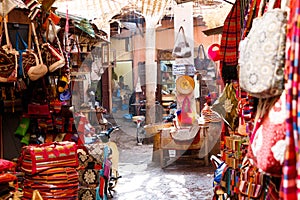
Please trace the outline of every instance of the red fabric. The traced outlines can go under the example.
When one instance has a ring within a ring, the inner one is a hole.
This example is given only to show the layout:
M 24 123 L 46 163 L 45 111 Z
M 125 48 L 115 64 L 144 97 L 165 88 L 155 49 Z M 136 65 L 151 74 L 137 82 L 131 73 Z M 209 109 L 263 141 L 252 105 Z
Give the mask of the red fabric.
M 11 170 L 15 167 L 15 163 L 12 162 L 8 160 L 2 159 L 0 159 L 0 172 L 7 171 L 7 170 Z
M 182 104 L 181 115 L 181 125 L 191 125 L 193 122 L 193 120 L 191 116 L 192 112 L 190 102 L 189 97 L 185 97 Z
M 0 174 L 0 183 L 7 183 L 18 179 L 17 178 L 15 175 L 7 173 L 3 173 L 5 174 Z
M 256 131 L 252 134 L 250 139 L 249 154 L 252 158 L 253 157 L 257 167 L 268 173 L 272 175 L 280 176 L 282 173 L 283 156 L 285 147 L 285 135 L 286 137 L 285 128 L 285 91 L 271 109 L 263 119 L 261 123 L 256 127 Z
M 77 149 L 77 145 L 73 142 L 63 141 L 65 142 L 59 142 L 47 143 L 40 145 L 31 145 L 23 147 L 22 154 L 20 158 L 21 168 L 25 173 L 31 174 L 35 174 L 41 171 L 55 167 L 67 167 L 65 166 L 73 167 L 77 167 L 79 163 L 78 164 Z
M 299 140 L 300 142 L 299 133 L 299 107 L 300 97 L 299 93 L 300 71 L 299 67 L 300 51 L 300 2 L 299 0 L 291 0 L 289 7 L 290 8 L 289 19 L 287 26 L 287 39 L 289 46 L 288 52 L 286 60 L 286 77 L 288 78 L 286 86 L 287 96 L 286 95 L 287 105 L 286 134 L 287 149 L 285 153 L 285 157 L 283 169 L 283 172 L 280 195 L 280 199 L 288 200 L 295 199 L 300 196 L 300 188 L 298 183 L 300 179 L 299 164 Z
M 224 22 L 222 37 L 221 41 L 220 54 L 221 59 L 220 66 L 220 72 L 222 72 L 223 63 L 226 63 L 226 66 L 231 67 L 236 67 L 238 63 L 238 48 L 241 37 L 241 9 L 240 0 L 237 0 L 233 6 L 227 17 Z

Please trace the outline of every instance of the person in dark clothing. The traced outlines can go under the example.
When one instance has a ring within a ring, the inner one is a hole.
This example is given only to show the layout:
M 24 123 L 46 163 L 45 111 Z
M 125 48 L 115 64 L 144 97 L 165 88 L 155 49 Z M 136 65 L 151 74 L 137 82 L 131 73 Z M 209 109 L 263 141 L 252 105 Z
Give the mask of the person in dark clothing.
M 132 116 L 136 116 L 136 106 L 131 104 L 134 104 L 136 101 L 136 92 L 133 92 L 130 97 L 129 100 L 129 114 L 132 114 Z

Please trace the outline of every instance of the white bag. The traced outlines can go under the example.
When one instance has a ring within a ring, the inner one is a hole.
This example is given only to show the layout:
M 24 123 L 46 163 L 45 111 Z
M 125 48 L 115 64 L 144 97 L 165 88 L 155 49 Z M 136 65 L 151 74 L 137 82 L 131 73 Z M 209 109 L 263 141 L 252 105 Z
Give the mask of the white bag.
M 270 2 L 269 10 L 262 16 L 255 18 L 249 33 L 245 39 L 240 42 L 239 47 L 240 54 L 239 57 L 239 82 L 241 88 L 253 96 L 259 98 L 267 98 L 280 95 L 284 88 L 284 73 L 285 51 L 286 36 L 287 14 L 284 10 L 277 8 L 274 9 Z M 261 8 L 262 10 L 262 3 Z

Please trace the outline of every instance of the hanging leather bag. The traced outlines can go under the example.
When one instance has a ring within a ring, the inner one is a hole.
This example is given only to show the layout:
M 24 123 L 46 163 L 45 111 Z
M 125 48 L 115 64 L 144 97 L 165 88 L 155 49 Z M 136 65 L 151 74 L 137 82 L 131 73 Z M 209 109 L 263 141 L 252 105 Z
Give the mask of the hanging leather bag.
M 255 18 L 253 21 L 252 27 L 245 39 L 240 42 L 239 47 L 240 54 L 239 55 L 239 82 L 241 88 L 253 96 L 259 98 L 266 98 L 280 95 L 284 88 L 284 72 L 285 54 L 286 36 L 287 16 L 287 12 L 279 8 L 274 9 L 275 0 L 269 2 L 268 10 L 261 16 L 264 0 L 262 0 L 260 6 L 259 17 Z
M 0 76 L 5 78 L 3 79 L 0 78 L 1 83 L 2 82 L 9 82 L 13 81 L 16 82 L 17 87 L 20 87 L 21 82 L 22 78 L 24 78 L 28 75 L 27 73 L 30 68 L 37 65 L 39 62 L 38 58 L 34 51 L 27 44 L 23 39 L 20 34 L 18 28 L 19 30 L 18 24 L 15 24 L 16 26 L 14 30 L 16 33 L 16 39 L 15 48 L 12 47 L 12 43 L 11 43 L 9 35 L 10 35 L 8 28 L 7 21 L 8 20 L 4 19 L 4 24 L 6 40 L 6 45 L 3 46 L 1 50 L 1 57 L 4 57 L 3 63 L 3 68 L 0 69 L 0 75 L 1 71 L 5 73 L 1 75 Z M 9 56 L 11 60 L 8 63 L 8 58 Z M 28 41 L 28 44 L 32 42 Z M 8 79 L 4 79 L 7 77 L 8 77 Z
M 0 58 L 1 56 L 0 63 L 0 82 L 13 82 L 17 80 L 17 55 L 18 53 L 17 52 L 12 50 L 8 34 L 7 23 L 7 19 L 5 16 L 4 19 L 1 23 L 1 40 L 3 36 L 2 31 L 4 25 L 4 34 L 6 38 L 6 44 L 0 47 Z
M 175 45 L 172 52 L 173 57 L 178 58 L 187 58 L 191 57 L 192 53 L 191 54 L 191 49 L 189 43 L 188 44 L 185 34 L 184 29 L 181 25 L 177 34 L 175 42 Z
M 47 27 L 46 40 L 48 40 L 49 30 L 50 29 L 49 27 L 51 24 L 52 29 L 51 29 L 56 39 L 55 40 L 57 44 L 58 48 L 58 49 L 48 42 L 46 42 L 43 44 L 42 45 L 42 50 L 41 48 L 42 54 L 42 56 L 44 60 L 46 65 L 48 66 L 49 72 L 53 72 L 60 68 L 62 68 L 65 64 L 66 63 L 65 60 L 60 42 L 56 32 L 56 28 L 55 25 L 51 19 L 47 19 L 49 20 L 49 24 Z
M 40 49 L 38 40 L 35 29 L 35 26 L 33 22 L 31 22 L 31 25 L 35 41 L 38 53 L 38 61 L 35 66 L 30 67 L 30 68 L 27 72 L 28 77 L 29 75 L 30 80 L 35 81 L 42 77 L 48 72 L 48 68 L 47 67 L 43 62 Z
M 210 59 L 207 56 L 203 45 L 201 43 L 198 48 L 198 53 L 196 58 L 194 59 L 194 63 L 196 70 L 214 70 L 215 66 L 214 62 Z
M 18 77 L 23 77 L 25 78 L 27 73 L 30 68 L 38 64 L 39 62 L 38 58 L 34 51 L 29 49 L 28 46 L 21 36 L 17 30 L 16 35 L 16 51 L 18 51 L 18 63 L 17 65 Z M 20 44 L 19 46 L 19 41 L 21 42 L 24 48 L 25 49 L 21 49 Z

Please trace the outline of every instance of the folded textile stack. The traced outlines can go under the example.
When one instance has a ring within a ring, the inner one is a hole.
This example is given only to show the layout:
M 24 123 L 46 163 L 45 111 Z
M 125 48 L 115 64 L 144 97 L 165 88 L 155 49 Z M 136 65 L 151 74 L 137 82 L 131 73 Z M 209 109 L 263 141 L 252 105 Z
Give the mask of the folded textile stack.
M 74 142 L 65 141 L 63 142 L 59 142 L 47 143 L 39 145 L 31 145 L 23 147 L 20 161 L 21 169 L 25 174 L 25 179 L 23 185 L 23 199 L 31 200 L 34 192 L 36 189 L 44 200 L 65 199 L 71 200 L 74 199 L 78 199 L 78 187 L 79 183 L 78 178 L 79 178 L 77 170 L 78 165 L 77 146 Z
M 66 167 L 62 168 L 58 167 L 56 168 L 52 168 L 36 174 L 37 175 L 32 175 L 26 174 L 25 179 L 23 185 L 23 199 L 32 199 L 33 194 L 35 190 L 38 190 L 43 199 L 43 200 L 60 199 L 77 199 L 78 185 L 78 174 L 75 167 Z
M 0 199 L 7 199 L 10 197 L 12 197 L 17 187 L 17 178 L 15 174 L 14 175 L 15 167 L 15 163 L 11 162 L 11 161 L 3 159 L 0 159 Z
M 218 113 L 212 110 L 211 110 L 209 106 L 205 106 L 205 107 L 202 111 L 202 116 L 204 117 L 205 123 L 214 122 L 221 122 L 222 118 L 218 115 Z

